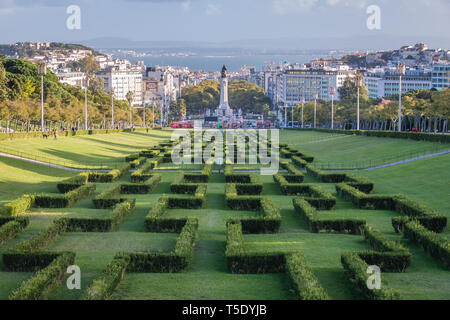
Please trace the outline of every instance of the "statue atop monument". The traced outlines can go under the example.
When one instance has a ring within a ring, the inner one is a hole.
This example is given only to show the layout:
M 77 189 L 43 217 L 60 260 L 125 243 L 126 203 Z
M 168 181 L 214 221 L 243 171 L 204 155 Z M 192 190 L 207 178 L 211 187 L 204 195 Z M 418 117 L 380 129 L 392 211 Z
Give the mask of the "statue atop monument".
M 226 78 L 227 76 L 227 69 L 225 65 L 223 65 L 222 72 L 221 71 L 222 75 L 222 78 Z

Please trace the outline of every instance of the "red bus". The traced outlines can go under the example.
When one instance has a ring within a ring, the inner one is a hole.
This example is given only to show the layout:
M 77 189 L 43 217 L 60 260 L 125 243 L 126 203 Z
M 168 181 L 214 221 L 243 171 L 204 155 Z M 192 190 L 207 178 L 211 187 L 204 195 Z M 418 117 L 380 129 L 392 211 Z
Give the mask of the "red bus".
M 170 127 L 175 129 L 178 128 L 188 129 L 193 128 L 193 123 L 191 122 L 171 122 L 170 125 Z

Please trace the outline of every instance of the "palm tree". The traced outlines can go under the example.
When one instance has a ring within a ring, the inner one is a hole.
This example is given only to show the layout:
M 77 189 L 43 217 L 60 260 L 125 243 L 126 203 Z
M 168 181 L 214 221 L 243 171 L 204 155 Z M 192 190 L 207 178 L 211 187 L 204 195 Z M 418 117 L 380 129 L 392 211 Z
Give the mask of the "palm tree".
M 130 91 L 126 94 L 126 98 L 129 104 L 130 108 L 130 126 L 132 126 L 132 104 L 135 98 L 135 96 L 134 92 Z

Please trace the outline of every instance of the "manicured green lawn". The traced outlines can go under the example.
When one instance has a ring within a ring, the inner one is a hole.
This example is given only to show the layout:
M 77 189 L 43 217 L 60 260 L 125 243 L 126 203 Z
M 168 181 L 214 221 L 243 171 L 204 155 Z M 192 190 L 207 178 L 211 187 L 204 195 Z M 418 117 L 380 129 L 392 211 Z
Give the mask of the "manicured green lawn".
M 1 205 L 22 195 L 27 193 L 46 192 L 56 192 L 56 182 L 77 174 L 73 172 L 56 169 L 18 160 L 2 157 L 0 157 L 0 205 Z
M 0 141 L 0 152 L 4 152 L 55 164 L 80 168 L 95 168 L 103 166 L 110 166 L 119 162 L 123 162 L 123 158 L 132 153 L 154 145 L 161 141 L 170 139 L 171 135 L 171 130 L 150 130 L 149 133 L 143 132 L 92 135 L 69 137 L 60 137 L 56 140 L 51 138 L 47 139 L 39 139 L 41 138 L 6 141 Z
M 355 136 L 308 131 L 299 132 L 297 131 L 287 130 L 280 133 L 280 143 L 286 143 L 302 151 L 312 154 L 315 158 L 315 164 L 325 168 L 335 169 L 360 168 L 365 168 L 398 161 L 450 149 L 448 145 L 438 143 L 400 139 L 359 136 Z
M 223 174 L 213 174 L 208 185 L 206 206 L 198 210 L 175 209 L 168 212 L 166 217 L 194 217 L 199 219 L 198 241 L 195 249 L 193 262 L 184 272 L 173 274 L 126 273 L 113 299 L 250 299 L 296 299 L 285 274 L 234 275 L 229 272 L 226 263 L 225 255 L 227 219 L 255 216 L 255 212 L 227 210 L 225 200 L 225 183 Z M 282 195 L 272 176 L 260 176 L 264 186 L 263 195 L 271 198 L 282 213 L 282 223 L 280 233 L 271 235 L 244 235 L 246 249 L 250 251 L 301 251 L 321 283 L 332 299 L 361 299 L 359 294 L 345 276 L 340 261 L 340 254 L 345 251 L 371 250 L 361 236 L 337 234 L 316 234 L 310 233 L 305 222 L 294 210 L 291 196 Z M 63 284 L 46 298 L 53 299 L 79 299 L 83 292 L 101 273 L 118 251 L 165 252 L 172 251 L 178 234 L 146 233 L 144 225 L 145 216 L 163 194 L 170 194 L 170 185 L 178 172 L 161 172 L 163 179 L 159 186 L 149 195 L 127 195 L 137 200 L 136 208 L 112 233 L 64 233 L 47 247 L 51 250 L 68 250 L 76 252 L 76 264 L 81 268 L 82 290 L 70 290 Z M 405 273 L 383 273 L 382 278 L 406 299 L 450 299 L 450 277 L 442 265 L 419 248 L 395 233 L 390 220 L 398 213 L 378 210 L 361 210 L 339 197 L 334 210 L 319 212 L 324 217 L 359 217 L 391 239 L 401 242 L 413 254 L 412 263 Z M 448 155 L 383 169 L 357 173 L 375 181 L 375 193 L 402 193 L 448 216 L 450 212 L 450 155 Z M 103 217 L 111 210 L 98 210 L 93 207 L 92 198 L 113 185 L 98 184 L 94 195 L 66 209 L 33 209 L 28 214 L 31 220 L 30 227 L 0 248 L 0 299 L 7 299 L 10 292 L 19 286 L 20 282 L 31 277 L 33 273 L 8 272 L 2 262 L 1 257 L 5 250 L 47 228 L 56 217 L 66 216 L 81 217 Z M 75 173 L 52 169 L 9 159 L 0 159 L 0 201 L 11 200 L 23 193 L 44 192 L 56 192 L 56 182 Z M 354 145 L 371 153 L 380 151 L 379 138 L 352 137 L 311 132 L 296 132 L 282 132 L 282 140 L 287 139 L 300 150 L 324 155 L 333 160 L 333 151 L 341 161 L 352 161 L 343 153 L 330 148 L 327 153 L 325 144 L 341 143 L 356 138 L 365 138 L 367 146 L 355 140 Z M 94 147 L 90 139 L 99 136 L 78 137 L 77 161 L 82 161 L 81 147 L 84 143 L 91 154 L 107 153 L 110 158 L 120 157 L 148 146 L 149 136 L 143 135 L 127 147 L 107 146 L 107 142 L 96 142 L 103 146 Z M 335 185 L 321 183 L 307 175 L 304 183 L 317 184 L 336 196 Z M 125 174 L 117 183 L 130 182 L 130 174 Z M 386 148 L 395 149 L 392 139 L 387 139 Z M 411 148 L 422 149 L 420 142 L 411 142 Z M 121 134 L 117 139 L 129 139 L 128 134 Z M 397 140 L 399 144 L 411 141 Z M 448 227 L 444 236 L 449 235 Z M 378 139 L 371 144 L 370 139 Z M 60 149 L 67 148 L 63 143 Z

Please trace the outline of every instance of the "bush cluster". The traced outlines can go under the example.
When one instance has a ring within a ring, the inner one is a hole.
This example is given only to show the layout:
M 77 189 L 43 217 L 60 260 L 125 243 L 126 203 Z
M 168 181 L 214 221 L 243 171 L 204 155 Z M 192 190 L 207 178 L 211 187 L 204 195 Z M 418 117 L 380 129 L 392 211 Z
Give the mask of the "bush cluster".
M 427 229 L 418 222 L 416 221 L 410 221 L 405 223 L 403 227 L 403 235 L 407 238 L 412 242 L 419 245 L 428 253 L 437 260 L 441 261 L 446 268 L 450 268 L 450 241 L 446 238 L 435 233 Z
M 226 186 L 226 200 L 228 208 L 232 210 L 258 211 L 260 212 L 260 216 L 253 218 L 247 218 L 239 220 L 243 227 L 244 233 L 274 233 L 278 232 L 281 224 L 281 214 L 278 208 L 276 207 L 271 199 L 254 195 L 249 195 L 241 196 L 238 190 L 239 184 L 228 183 Z
M 93 194 L 96 188 L 94 184 L 85 184 L 76 189 L 61 195 L 53 194 L 38 194 L 34 196 L 34 206 L 42 208 L 65 208 L 69 207 L 75 203 Z
M 62 253 L 45 268 L 37 272 L 35 276 L 23 282 L 18 289 L 14 290 L 10 295 L 8 299 L 11 300 L 39 300 L 49 291 L 59 285 L 66 275 L 67 267 L 74 264 L 75 258 L 75 253 L 69 252 Z
M 95 279 L 85 292 L 81 298 L 81 300 L 106 300 L 110 298 L 119 284 L 123 278 L 125 274 L 127 268 L 130 262 L 130 257 L 125 255 L 114 257 L 113 261 L 109 263 L 105 270 L 103 271 L 101 276 L 97 279 Z
M 320 217 L 320 215 L 317 211 L 309 202 L 304 199 L 298 198 L 293 198 L 293 204 L 295 209 L 304 219 L 307 223 L 311 232 L 315 233 L 326 232 L 346 233 L 351 234 L 361 234 L 362 229 L 366 222 L 365 220 L 357 218 L 329 218 L 325 219 Z
M 25 212 L 31 208 L 34 207 L 35 201 L 35 196 L 31 195 L 22 195 L 21 197 L 12 201 L 8 203 L 2 207 L 0 207 L 0 217 L 11 217 Z
M 19 232 L 27 227 L 29 223 L 29 218 L 27 217 L 11 218 L 4 218 L 0 217 L 0 247 L 8 241 L 14 238 Z
M 66 226 L 63 220 L 57 219 L 49 228 L 33 236 L 29 239 L 18 244 L 6 250 L 3 255 L 3 263 L 10 271 L 17 272 L 32 272 L 44 268 L 60 255 L 60 253 L 45 251 L 40 251 L 56 239 L 60 233 L 66 231 Z
M 126 184 L 122 184 L 121 187 L 120 193 L 123 194 L 148 194 L 152 192 L 159 184 L 161 182 L 161 178 L 162 178 L 160 174 L 155 174 L 151 175 L 144 183 Z
M 188 266 L 192 259 L 193 255 L 193 251 L 196 240 L 198 228 L 198 219 L 187 219 L 176 241 L 174 252 L 166 253 L 129 253 L 119 254 L 118 256 L 126 255 L 130 257 L 130 263 L 126 271 L 133 272 L 164 273 L 173 273 L 183 271 Z
M 297 297 L 301 300 L 324 300 L 328 299 L 328 295 L 321 285 L 304 258 L 300 252 L 293 253 L 273 252 L 263 252 L 253 253 L 245 251 L 243 232 L 243 225 L 241 221 L 229 220 L 227 223 L 227 237 L 226 254 L 227 264 L 230 272 L 237 274 L 272 273 L 279 273 L 286 272 L 291 282 Z
M 114 181 L 120 177 L 127 172 L 128 172 L 131 167 L 130 163 L 124 163 L 116 169 L 114 169 L 106 173 L 98 172 L 89 172 L 89 176 L 88 180 L 89 182 L 106 183 L 110 183 Z
M 74 218 L 70 217 L 60 218 L 59 221 L 65 225 L 65 232 L 109 232 L 114 230 L 116 226 L 120 224 L 126 216 L 132 212 L 135 207 L 135 198 L 118 204 L 114 208 L 114 209 L 103 218 Z
M 58 191 L 61 193 L 66 193 L 78 188 L 88 183 L 89 176 L 89 172 L 84 172 L 65 180 L 57 184 Z
M 400 299 L 400 295 L 395 291 L 391 289 L 384 285 L 381 286 L 381 289 L 369 289 L 367 285 L 367 281 L 370 275 L 366 272 L 369 266 L 356 252 L 346 252 L 341 255 L 341 262 L 345 272 L 347 276 L 356 286 L 364 297 L 371 300 L 396 300 Z

